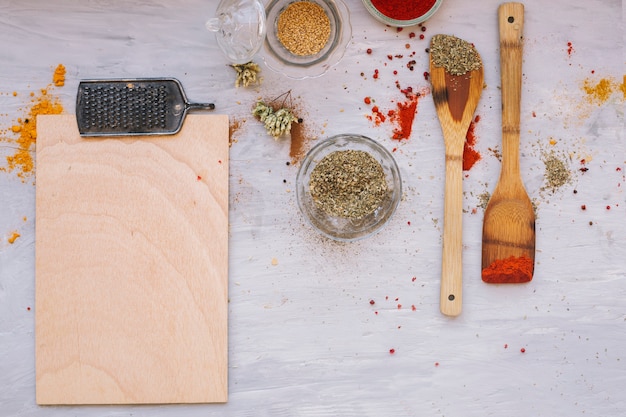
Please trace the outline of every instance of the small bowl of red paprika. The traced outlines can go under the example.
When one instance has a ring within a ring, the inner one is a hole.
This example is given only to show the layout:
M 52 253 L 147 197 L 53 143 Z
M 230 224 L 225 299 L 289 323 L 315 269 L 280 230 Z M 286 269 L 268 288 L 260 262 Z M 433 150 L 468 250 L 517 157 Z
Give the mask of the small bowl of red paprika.
M 404 27 L 416 25 L 423 22 L 432 17 L 439 7 L 443 0 L 362 0 L 365 7 L 372 16 L 381 22 L 387 25 L 397 27 Z

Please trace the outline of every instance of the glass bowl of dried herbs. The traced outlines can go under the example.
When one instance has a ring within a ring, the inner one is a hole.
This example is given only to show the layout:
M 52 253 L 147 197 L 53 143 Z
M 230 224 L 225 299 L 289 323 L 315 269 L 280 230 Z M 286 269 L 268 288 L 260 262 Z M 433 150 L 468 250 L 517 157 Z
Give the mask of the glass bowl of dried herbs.
M 400 173 L 394 158 L 389 151 L 377 142 L 365 136 L 354 134 L 341 134 L 324 140 L 311 149 L 304 158 L 297 174 L 296 189 L 298 205 L 308 223 L 324 235 L 337 241 L 352 241 L 366 237 L 380 230 L 393 215 L 401 199 L 402 189 Z
M 351 36 L 351 27 L 348 9 L 342 0 L 271 0 L 266 8 L 267 24 L 267 33 L 264 46 L 261 55 L 267 66 L 274 71 L 293 79 L 302 79 L 320 76 L 342 59 L 346 48 Z

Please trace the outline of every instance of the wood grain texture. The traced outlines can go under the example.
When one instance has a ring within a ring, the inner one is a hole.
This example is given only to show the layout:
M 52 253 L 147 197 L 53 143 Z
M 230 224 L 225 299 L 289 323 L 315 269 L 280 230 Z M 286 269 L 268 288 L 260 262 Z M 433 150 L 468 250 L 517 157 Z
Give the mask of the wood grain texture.
M 228 117 L 219 115 L 189 115 L 178 135 L 104 139 L 79 137 L 74 116 L 39 116 L 38 121 L 36 196 L 36 398 L 38 404 L 101 404 L 225 402 L 227 398 L 228 197 Z
M 433 98 L 443 134 L 445 147 L 445 177 L 442 264 L 440 298 L 440 309 L 443 314 L 450 316 L 458 316 L 462 310 L 462 252 L 463 248 L 462 233 L 463 194 L 462 175 L 463 150 L 467 132 L 483 90 L 483 68 L 458 76 L 453 76 L 447 73 L 444 68 L 435 66 L 430 59 L 430 73 L 433 90 Z
M 490 266 L 494 261 L 507 258 L 511 256 L 519 257 L 524 256 L 534 260 L 535 256 L 535 215 L 533 206 L 523 184 L 520 173 L 520 113 L 522 69 L 524 6 L 520 3 L 503 3 L 498 10 L 502 95 L 502 163 L 500 177 L 485 211 L 483 226 L 482 261 L 482 270 Z

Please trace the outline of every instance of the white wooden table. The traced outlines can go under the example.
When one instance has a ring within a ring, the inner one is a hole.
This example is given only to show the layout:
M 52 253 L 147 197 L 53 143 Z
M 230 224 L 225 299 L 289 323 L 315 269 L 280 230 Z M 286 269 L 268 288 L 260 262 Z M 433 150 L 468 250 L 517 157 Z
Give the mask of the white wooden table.
M 499 416 L 616 416 L 624 414 L 626 379 L 626 182 L 623 89 L 598 103 L 583 88 L 586 79 L 593 86 L 603 78 L 624 89 L 624 26 L 622 2 L 614 0 L 526 2 L 521 161 L 524 182 L 537 208 L 537 255 L 534 281 L 525 285 L 491 286 L 480 282 L 482 214 L 479 195 L 493 190 L 499 173 L 500 113 L 497 1 L 467 2 L 446 0 L 435 16 L 425 24 L 424 41 L 418 27 L 398 32 L 374 21 L 358 0 L 347 0 L 353 34 L 343 60 L 320 79 L 292 80 L 269 70 L 258 57 L 264 80 L 260 87 L 235 89 L 233 73 L 204 24 L 214 13 L 218 1 L 104 1 L 77 2 L 26 0 L 0 4 L 0 168 L 14 151 L 10 127 L 28 112 L 31 92 L 47 87 L 59 62 L 67 67 L 65 87 L 49 88 L 71 115 L 79 79 L 177 76 L 192 101 L 215 101 L 216 110 L 241 124 L 233 133 L 230 167 L 229 403 L 223 405 L 44 407 L 35 405 L 34 338 L 34 299 L 35 187 L 32 176 L 24 182 L 13 172 L 0 172 L 0 415 L 5 416 Z M 377 236 L 344 245 L 321 237 L 305 223 L 297 208 L 294 184 L 298 166 L 289 162 L 289 140 L 273 141 L 249 112 L 258 98 L 272 98 L 290 89 L 310 134 L 321 140 L 334 134 L 350 132 L 368 135 L 392 150 L 403 175 L 404 197 L 390 223 Z M 411 137 L 403 142 L 391 140 L 392 124 L 374 125 L 366 116 L 372 112 L 363 97 L 373 97 L 380 108 L 388 110 L 404 99 L 396 87 L 428 88 L 426 46 L 435 33 L 452 34 L 473 42 L 483 57 L 486 87 L 477 111 L 476 148 L 484 156 L 464 177 L 464 306 L 462 315 L 453 319 L 441 315 L 438 307 L 443 205 L 444 145 L 430 94 L 420 99 Z M 572 181 L 552 192 L 546 190 L 543 158 L 551 152 L 566 161 Z M 415 51 L 414 72 L 405 68 L 411 51 Z M 12 244 L 8 241 L 14 231 L 20 235 Z

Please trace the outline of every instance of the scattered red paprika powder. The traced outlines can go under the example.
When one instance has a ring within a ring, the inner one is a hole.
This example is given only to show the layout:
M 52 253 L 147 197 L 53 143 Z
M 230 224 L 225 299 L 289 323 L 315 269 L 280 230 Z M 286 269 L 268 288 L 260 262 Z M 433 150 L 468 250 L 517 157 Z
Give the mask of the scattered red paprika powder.
M 409 139 L 412 129 L 413 122 L 417 108 L 417 98 L 411 99 L 405 103 L 397 103 L 398 111 L 395 113 L 394 118 L 398 123 L 398 127 L 394 129 L 392 138 L 396 140 Z
M 476 144 L 475 126 L 480 120 L 480 116 L 476 115 L 475 119 L 471 122 L 466 135 L 466 140 L 464 145 L 463 158 L 463 170 L 468 171 L 472 168 L 477 161 L 481 159 L 481 154 L 473 148 Z
M 518 257 L 512 256 L 505 259 L 499 259 L 494 261 L 486 268 L 482 269 L 482 280 L 487 283 L 520 283 L 532 281 L 534 266 L 534 260 L 525 256 Z
M 415 19 L 424 15 L 435 5 L 436 1 L 434 0 L 417 0 L 413 1 L 399 0 L 372 0 L 371 3 L 380 13 L 390 18 L 398 20 L 410 20 Z

